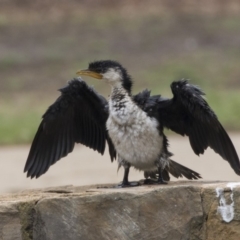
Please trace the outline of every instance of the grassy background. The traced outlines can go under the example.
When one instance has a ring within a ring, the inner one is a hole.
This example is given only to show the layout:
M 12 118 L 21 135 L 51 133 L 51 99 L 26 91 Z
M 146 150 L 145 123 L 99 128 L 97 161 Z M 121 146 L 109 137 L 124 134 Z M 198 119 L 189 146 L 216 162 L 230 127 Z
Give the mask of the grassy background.
M 116 1 L 104 0 L 96 2 L 92 1 L 30 1 L 26 0 L 18 1 L 10 0 L 0 2 L 0 144 L 30 143 L 40 122 L 41 116 L 49 105 L 54 101 L 59 94 L 56 90 L 65 85 L 67 81 L 74 77 L 77 69 L 86 67 L 89 61 L 103 59 L 111 59 L 119 61 L 128 69 L 134 80 L 134 93 L 147 87 L 156 93 L 171 97 L 170 85 L 172 81 L 182 78 L 190 78 L 192 83 L 199 85 L 206 92 L 208 101 L 218 116 L 223 125 L 230 131 L 240 131 L 240 17 L 240 3 L 236 1 L 191 1 L 141 1 Z M 91 79 L 85 79 L 106 97 L 109 93 L 109 87 Z

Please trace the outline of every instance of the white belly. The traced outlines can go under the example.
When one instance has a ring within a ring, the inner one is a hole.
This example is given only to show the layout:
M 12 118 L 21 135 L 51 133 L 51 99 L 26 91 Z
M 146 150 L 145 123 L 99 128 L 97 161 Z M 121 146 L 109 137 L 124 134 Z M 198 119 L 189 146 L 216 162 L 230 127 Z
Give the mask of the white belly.
M 156 170 L 156 163 L 159 159 L 160 155 L 162 151 L 162 144 L 163 138 L 159 134 L 157 129 L 158 123 L 155 118 L 151 118 L 147 116 L 147 114 L 136 106 L 129 112 L 125 113 L 124 117 L 120 118 L 113 112 L 111 113 L 107 122 L 107 128 L 110 136 L 113 142 L 117 152 L 120 157 L 131 164 L 131 166 L 135 167 L 136 169 L 148 171 Z

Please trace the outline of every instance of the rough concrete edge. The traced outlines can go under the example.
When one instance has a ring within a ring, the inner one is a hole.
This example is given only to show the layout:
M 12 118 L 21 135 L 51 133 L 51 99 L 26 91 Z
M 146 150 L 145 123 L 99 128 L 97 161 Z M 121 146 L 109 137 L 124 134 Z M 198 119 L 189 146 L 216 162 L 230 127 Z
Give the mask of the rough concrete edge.
M 240 182 L 220 182 L 216 183 L 213 183 L 204 185 L 204 183 L 201 187 L 201 199 L 203 215 L 204 216 L 203 223 L 203 239 L 208 239 L 208 225 L 209 215 L 212 209 L 212 206 L 217 202 L 219 207 L 219 197 L 217 191 L 220 188 L 222 190 L 223 194 L 227 194 L 229 199 L 231 198 L 230 195 L 233 191 L 234 188 L 240 186 Z M 216 210 L 216 215 L 218 215 L 219 219 L 222 219 L 223 224 L 230 224 L 230 222 L 235 221 L 236 221 L 235 217 L 229 222 L 224 221 L 224 220 L 221 215 L 218 211 L 217 207 Z M 236 186 L 232 187 L 233 184 L 236 184 Z
M 95 194 L 100 195 L 104 198 L 108 195 L 116 194 L 121 200 L 121 192 L 113 191 L 101 191 L 101 189 L 96 188 L 96 192 L 94 188 L 87 188 L 82 191 L 89 194 L 83 196 L 81 193 L 64 191 L 53 191 L 47 192 L 51 194 L 44 195 L 34 196 L 34 199 L 22 199 L 17 203 L 14 204 L 19 212 L 20 222 L 22 226 L 21 228 L 22 232 L 22 240 L 33 240 L 34 222 L 36 212 L 35 207 L 39 202 L 51 199 L 60 198 L 71 198 L 78 197 L 83 198 L 95 195 Z M 177 186 L 173 186 L 173 188 L 183 188 L 194 189 L 199 196 L 202 209 L 202 220 L 201 224 L 197 223 L 196 227 L 199 227 L 199 234 L 200 232 L 199 238 L 195 238 L 197 237 L 194 233 L 190 233 L 190 239 L 202 239 L 206 239 L 207 235 L 207 231 L 208 209 L 213 203 L 213 202 L 217 200 L 214 189 L 218 186 L 222 184 L 226 185 L 226 183 L 216 182 L 217 183 L 203 184 L 205 183 L 194 185 L 186 185 L 188 186 L 181 185 Z M 162 191 L 162 188 L 152 188 L 154 189 L 144 192 L 140 191 L 134 192 L 130 191 L 129 193 L 127 190 L 125 198 L 137 197 L 135 196 L 138 195 L 148 194 L 155 191 Z M 205 204 L 205 196 L 210 190 L 212 197 L 211 202 L 207 207 Z M 224 188 L 227 193 L 229 190 Z
M 17 208 L 19 212 L 19 215 L 21 226 L 22 239 L 25 240 L 32 240 L 33 238 L 33 226 L 34 222 L 35 206 L 37 204 L 38 200 L 31 200 L 23 202 L 25 201 L 20 202 L 17 204 Z
M 141 191 L 137 192 L 125 192 L 123 199 L 120 192 L 116 191 L 100 191 L 97 188 L 93 195 L 92 194 L 84 195 L 73 193 L 60 192 L 52 191 L 52 193 L 59 193 L 56 195 L 51 195 L 43 197 L 36 201 L 26 202 L 21 203 L 19 207 L 21 211 L 21 223 L 23 224 L 22 229 L 23 240 L 32 240 L 33 238 L 34 224 L 35 214 L 37 214 L 35 207 L 39 202 L 43 201 L 47 201 L 51 199 L 68 198 L 73 198 L 78 197 L 86 199 L 91 196 L 91 198 L 98 195 L 98 200 L 99 198 L 99 193 L 103 199 L 110 199 L 115 196 L 115 198 L 119 198 L 119 200 L 125 200 L 131 198 L 142 197 L 142 195 L 147 195 L 150 193 L 157 191 L 163 191 L 163 188 L 159 188 L 155 189 L 153 188 L 152 190 L 144 192 Z M 202 240 L 206 232 L 203 232 L 205 224 L 205 217 L 203 208 L 202 195 L 202 185 L 193 185 L 187 186 L 181 185 L 179 186 L 174 186 L 174 188 L 185 188 L 195 192 L 195 193 L 199 195 L 199 200 L 201 204 L 202 210 L 202 215 L 201 222 L 197 221 L 199 220 L 195 218 L 191 224 L 197 229 L 198 235 L 195 231 L 191 231 L 189 234 L 190 239 L 197 239 Z M 86 192 L 90 192 L 87 189 Z M 95 195 L 96 191 L 97 195 Z
M 204 203 L 205 201 L 205 189 L 206 188 L 202 187 L 200 189 L 201 207 L 202 206 L 203 221 L 202 224 L 202 239 L 206 239 L 207 235 L 207 227 L 208 213 L 206 212 L 206 208 Z
M 190 240 L 194 239 L 195 240 L 201 240 L 205 239 L 203 238 L 205 234 L 204 229 L 205 231 L 205 217 L 203 209 L 203 205 L 202 190 L 202 185 L 197 185 L 193 186 L 188 186 L 188 188 L 190 188 L 195 189 L 196 193 L 200 196 L 199 197 L 201 208 L 202 209 L 201 212 L 202 213 L 201 222 L 196 221 L 199 219 L 193 219 L 193 222 L 191 224 L 190 236 Z

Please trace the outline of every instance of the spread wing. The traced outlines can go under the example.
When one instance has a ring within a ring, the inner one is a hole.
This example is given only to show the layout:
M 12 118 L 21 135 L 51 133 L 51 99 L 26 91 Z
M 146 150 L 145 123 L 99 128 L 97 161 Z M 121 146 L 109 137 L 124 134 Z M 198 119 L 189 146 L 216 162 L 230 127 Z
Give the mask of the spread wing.
M 216 116 L 203 97 L 204 93 L 196 86 L 190 84 L 185 80 L 172 82 L 171 88 L 173 93 L 173 99 L 167 99 L 159 98 L 157 105 L 158 111 L 158 118 L 162 125 L 182 135 L 188 135 L 190 143 L 193 150 L 196 155 L 203 154 L 207 147 L 211 147 L 216 153 L 220 154 L 223 159 L 227 160 L 236 173 L 236 174 L 240 175 L 240 164 L 238 156 L 231 140 Z
M 108 104 L 105 98 L 98 94 L 83 81 L 79 77 L 70 81 L 66 87 L 60 89 L 61 95 L 47 110 L 43 117 L 32 144 L 25 167 L 24 172 L 27 172 L 28 177 L 38 177 L 45 173 L 51 165 L 69 153 L 73 151 L 75 143 L 80 143 L 93 149 L 102 154 L 104 153 L 106 141 L 108 142 L 110 156 L 112 161 L 117 156 L 113 145 L 107 133 L 106 126 L 106 121 L 108 117 Z

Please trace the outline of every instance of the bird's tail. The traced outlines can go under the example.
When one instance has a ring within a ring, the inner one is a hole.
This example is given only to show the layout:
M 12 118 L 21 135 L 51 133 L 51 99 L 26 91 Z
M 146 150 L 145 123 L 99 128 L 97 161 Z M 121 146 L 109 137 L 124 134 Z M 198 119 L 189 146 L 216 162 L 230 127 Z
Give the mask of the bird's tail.
M 184 177 L 190 180 L 202 178 L 200 174 L 178 163 L 170 159 L 169 160 L 169 164 L 166 166 L 164 170 L 168 172 L 172 175 L 177 178 L 182 177 Z M 163 173 L 163 177 L 164 179 L 164 175 Z
M 184 177 L 190 180 L 192 180 L 202 178 L 200 174 L 178 163 L 170 159 L 168 159 L 168 163 L 164 169 L 162 173 L 163 180 L 167 181 L 171 180 L 170 179 L 169 173 L 175 177 L 175 178 Z M 149 177 L 153 179 L 157 179 L 158 177 L 158 173 L 157 171 L 155 172 L 144 172 L 145 179 Z

